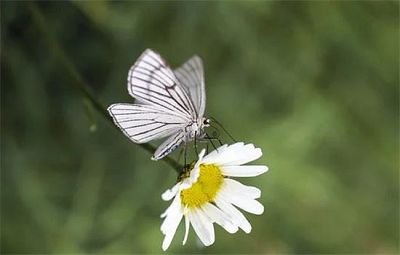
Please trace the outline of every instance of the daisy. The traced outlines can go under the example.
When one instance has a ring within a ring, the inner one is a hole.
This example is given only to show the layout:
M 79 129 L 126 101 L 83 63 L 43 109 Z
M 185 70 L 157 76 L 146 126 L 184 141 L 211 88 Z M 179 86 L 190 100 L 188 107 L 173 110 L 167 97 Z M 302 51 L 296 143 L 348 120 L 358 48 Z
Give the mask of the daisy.
M 185 218 L 185 232 L 183 245 L 187 242 L 190 224 L 205 247 L 213 244 L 215 240 L 214 228 L 213 223 L 217 223 L 230 233 L 236 233 L 240 227 L 245 233 L 250 233 L 251 229 L 251 225 L 240 211 L 236 207 L 240 208 L 250 213 L 259 215 L 263 213 L 264 209 L 263 205 L 256 200 L 261 196 L 261 192 L 258 188 L 244 185 L 237 181 L 228 177 L 250 177 L 257 176 L 265 172 L 269 169 L 263 165 L 242 166 L 242 165 L 262 157 L 262 153 L 260 148 L 255 148 L 253 144 L 236 143 L 232 145 L 223 145 L 204 157 L 205 152 L 204 148 L 199 155 L 198 161 L 190 166 L 185 168 L 180 176 L 176 185 L 162 194 L 162 199 L 166 201 L 173 199 L 172 203 L 160 217 L 165 218 L 161 226 L 161 231 L 165 235 L 162 247 L 164 251 L 169 247 L 182 218 Z

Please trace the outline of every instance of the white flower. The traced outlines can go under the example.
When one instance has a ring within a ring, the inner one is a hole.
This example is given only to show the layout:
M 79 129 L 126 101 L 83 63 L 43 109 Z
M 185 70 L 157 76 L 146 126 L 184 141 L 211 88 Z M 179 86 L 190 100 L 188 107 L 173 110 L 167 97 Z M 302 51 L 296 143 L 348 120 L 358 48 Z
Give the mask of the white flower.
M 165 218 L 161 226 L 161 231 L 165 235 L 162 247 L 163 251 L 168 248 L 183 217 L 185 220 L 185 233 L 183 244 L 185 244 L 187 239 L 190 225 L 191 225 L 201 241 L 206 246 L 213 244 L 215 240 L 214 229 L 213 223 L 217 223 L 230 233 L 235 233 L 240 228 L 248 234 L 251 230 L 251 225 L 240 211 L 235 207 L 238 207 L 250 213 L 257 214 L 262 214 L 264 210 L 264 206 L 255 199 L 261 197 L 261 192 L 258 188 L 244 185 L 228 177 L 248 177 L 257 176 L 265 172 L 269 169 L 263 165 L 240 166 L 257 159 L 262 156 L 261 149 L 255 148 L 253 144 L 236 143 L 232 145 L 223 145 L 204 157 L 205 149 L 200 153 L 199 159 L 191 169 L 186 169 L 179 178 L 179 182 L 171 189 L 162 194 L 162 199 L 167 201 L 173 199 L 172 203 L 160 217 Z

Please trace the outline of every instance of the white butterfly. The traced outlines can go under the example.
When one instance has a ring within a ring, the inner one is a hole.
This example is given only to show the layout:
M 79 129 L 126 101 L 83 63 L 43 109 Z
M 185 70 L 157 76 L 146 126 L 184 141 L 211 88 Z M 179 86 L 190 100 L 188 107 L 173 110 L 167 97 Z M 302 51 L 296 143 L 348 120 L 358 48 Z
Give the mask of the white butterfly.
M 198 56 L 194 56 L 180 67 L 173 71 L 166 63 L 159 54 L 147 48 L 130 69 L 128 76 L 128 93 L 137 100 L 135 104 L 128 104 L 124 103 L 110 105 L 108 110 L 115 123 L 129 139 L 136 143 L 146 143 L 152 140 L 168 137 L 157 149 L 151 159 L 156 160 L 161 159 L 170 153 L 175 149 L 183 142 L 188 142 L 193 140 L 197 137 L 204 137 L 204 127 L 209 127 L 209 119 L 203 117 L 206 99 L 202 61 Z

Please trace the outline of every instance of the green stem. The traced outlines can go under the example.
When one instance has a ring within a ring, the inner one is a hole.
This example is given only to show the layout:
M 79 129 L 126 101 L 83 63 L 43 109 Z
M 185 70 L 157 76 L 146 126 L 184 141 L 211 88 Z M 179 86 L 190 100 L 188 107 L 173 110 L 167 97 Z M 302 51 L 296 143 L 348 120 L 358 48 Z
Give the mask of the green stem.
M 68 58 L 65 53 L 60 46 L 59 42 L 56 39 L 51 33 L 47 27 L 44 16 L 33 2 L 29 2 L 28 6 L 32 14 L 33 21 L 37 27 L 43 35 L 50 47 L 53 53 L 58 59 L 65 68 L 65 69 L 71 76 L 76 82 L 70 84 L 77 89 L 87 98 L 97 111 L 115 127 L 112 118 L 108 113 L 106 109 L 97 97 L 91 90 L 89 85 L 87 83 L 82 77 Z M 182 166 L 175 160 L 168 156 L 162 159 L 162 160 L 171 166 L 177 173 L 181 173 Z M 149 144 L 136 144 L 145 150 L 152 154 L 154 153 L 156 148 Z

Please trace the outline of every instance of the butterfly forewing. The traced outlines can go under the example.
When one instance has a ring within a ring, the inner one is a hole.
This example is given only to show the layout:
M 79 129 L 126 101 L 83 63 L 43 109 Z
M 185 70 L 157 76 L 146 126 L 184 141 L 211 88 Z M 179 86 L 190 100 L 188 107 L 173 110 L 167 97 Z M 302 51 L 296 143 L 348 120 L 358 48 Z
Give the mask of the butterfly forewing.
M 179 86 L 178 81 L 173 72 L 159 55 L 151 50 L 146 50 L 139 58 L 135 64 L 130 69 L 128 77 L 128 92 L 140 102 L 153 105 L 162 108 L 166 110 L 175 112 L 184 116 L 192 120 L 194 108 L 193 104 L 186 92 Z
M 195 107 L 197 114 L 198 118 L 204 117 L 203 116 L 205 109 L 206 96 L 205 93 L 204 72 L 201 58 L 197 56 L 194 56 L 186 62 L 180 67 L 174 70 L 175 75 L 179 82 L 189 95 Z

